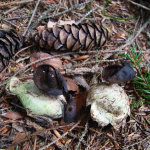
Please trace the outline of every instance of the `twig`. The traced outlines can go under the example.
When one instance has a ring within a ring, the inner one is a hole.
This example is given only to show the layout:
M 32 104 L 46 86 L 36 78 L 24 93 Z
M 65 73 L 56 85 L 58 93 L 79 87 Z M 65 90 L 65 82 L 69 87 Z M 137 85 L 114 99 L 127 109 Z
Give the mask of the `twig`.
M 64 56 L 64 55 L 79 54 L 84 54 L 89 53 L 87 54 L 102 53 L 109 53 L 118 52 L 122 52 L 124 53 L 128 51 L 124 50 L 119 50 L 119 48 L 116 52 L 116 50 L 112 50 L 96 51 L 88 51 L 74 52 L 70 52 L 56 55 L 48 57 L 42 58 L 39 59 L 29 64 L 28 64 L 16 72 L 18 73 L 14 74 L 16 75 L 20 72 L 24 70 L 30 66 L 37 63 L 45 60 L 50 59 L 57 57 Z M 90 62 L 83 64 L 79 64 L 72 66 L 72 68 L 75 67 L 84 65 L 89 64 L 97 63 L 106 62 L 111 62 L 121 60 L 119 59 L 115 59 L 113 60 L 101 60 L 101 61 L 99 60 Z M 21 52 L 35 45 L 31 45 L 31 46 L 26 47 L 22 49 L 15 54 L 15 56 Z M 149 52 L 149 48 L 148 50 L 143 52 L 143 53 L 147 53 Z M 18 59 L 17 61 L 16 59 L 16 62 L 20 62 L 21 60 L 22 59 Z M 24 57 L 23 60 L 26 59 L 30 58 L 29 57 L 28 55 L 25 59 Z M 63 67 L 65 68 L 60 68 L 63 69 L 70 69 L 67 67 Z M 137 50 L 136 52 L 139 53 L 137 52 L 141 52 Z
M 46 16 L 48 12 L 53 11 L 51 10 L 55 10 L 56 6 L 54 6 L 50 7 L 47 11 L 43 12 L 36 21 L 32 24 L 28 30 L 28 31 L 26 34 L 27 39 L 28 39 L 28 35 L 27 33 L 31 32 L 29 31 L 32 30 L 34 28 L 35 28 L 39 21 L 41 21 L 43 19 L 47 19 L 58 16 L 62 15 L 73 10 L 74 9 L 75 9 L 92 1 L 94 0 L 89 0 L 85 2 L 80 4 L 77 4 L 71 7 L 70 8 L 59 13 L 54 14 L 47 16 Z
M 91 149 L 90 144 L 91 146 L 94 140 L 97 135 L 96 133 L 95 133 L 87 147 L 87 150 Z
M 41 0 L 38 0 L 35 7 L 31 17 L 29 21 L 28 25 L 23 34 L 23 36 L 25 36 L 27 32 L 32 21 L 37 10 L 37 8 Z
M 16 28 L 20 29 L 20 27 L 14 24 L 7 20 L 3 19 L 0 19 L 10 24 Z
M 51 11 L 55 10 L 56 6 L 53 6 L 51 7 L 40 15 L 32 25 L 31 25 L 26 33 L 27 41 L 28 39 L 28 35 L 31 30 L 36 27 L 36 26 L 44 17 L 45 16 Z
M 78 145 L 77 145 L 75 150 L 78 150 L 81 143 L 85 135 L 87 134 L 88 130 L 88 126 L 89 122 L 88 124 L 89 120 L 89 117 L 86 122 L 84 130 L 81 137 L 80 137 Z
M 142 143 L 143 144 L 145 140 L 149 141 L 150 140 L 150 136 L 146 137 L 145 139 L 141 140 L 140 141 L 126 147 L 121 148 L 124 150 L 129 149 L 129 148 L 139 144 Z
M 11 12 L 21 7 L 23 5 L 18 5 L 20 6 L 16 6 L 3 13 L 3 15 L 9 14 Z M 5 18 L 5 20 L 6 20 L 6 19 Z
M 30 58 L 30 56 L 28 56 L 21 58 L 17 59 L 16 63 L 18 63 L 25 60 Z
M 143 26 L 139 29 L 135 35 L 135 37 L 133 34 L 133 37 L 127 38 L 129 39 L 125 42 L 127 43 L 121 46 L 114 50 L 116 50 L 117 51 L 124 48 L 129 45 L 132 44 L 132 43 L 145 28 L 146 28 L 150 21 L 150 17 Z
M 44 58 L 41 58 L 35 61 L 28 64 L 22 68 L 17 71 L 14 75 L 15 76 L 20 72 L 24 71 L 25 69 L 32 65 L 45 60 L 50 59 L 57 57 L 63 56 L 66 55 L 74 54 L 78 54 L 80 52 L 67 52 L 69 53 L 65 53 L 52 56 Z M 115 59 L 113 60 L 101 60 L 90 62 L 87 64 L 95 63 L 108 62 L 112 62 L 120 60 L 121 59 Z M 74 65 L 76 66 L 72 66 L 75 67 L 79 65 Z M 81 65 L 80 63 L 79 67 Z
M 40 150 L 44 150 L 50 146 L 58 141 L 62 138 L 66 136 L 68 134 L 76 127 L 79 125 L 85 116 L 85 113 L 80 120 L 70 129 L 66 132 L 60 137 L 56 139 L 56 140 L 41 148 L 40 149 Z
M 20 5 L 24 4 L 35 1 L 33 0 L 23 0 L 25 1 L 16 2 L 18 1 L 10 2 L 12 1 L 7 2 L 9 1 L 5 2 L 7 1 L 4 2 L 2 2 L 0 3 L 0 7 L 1 7 L 9 5 Z
M 74 65 L 70 67 L 64 67 L 59 69 L 67 69 L 74 68 L 80 66 L 91 64 L 98 63 L 109 62 L 113 62 L 124 59 L 122 58 L 118 59 L 108 60 L 97 60 L 83 63 Z M 90 68 L 90 70 L 91 70 L 91 69 Z M 74 73 L 75 73 L 75 72 L 74 71 Z
M 26 47 L 21 49 L 14 55 L 13 59 L 21 52 L 28 49 L 29 48 L 33 47 L 35 45 L 30 45 Z
M 22 124 L 23 128 L 23 129 L 28 140 L 31 147 L 32 150 L 33 148 L 33 147 L 30 139 L 27 132 L 25 126 L 24 128 L 24 124 Z
M 13 17 L 5 18 L 5 20 L 15 20 L 19 19 L 30 18 L 30 16 L 22 16 L 18 17 Z
M 98 9 L 100 8 L 96 6 L 97 7 L 95 7 L 91 10 L 86 13 L 82 18 L 75 23 L 76 25 L 80 24 L 84 19 L 85 21 L 85 19 L 89 14 Z
M 32 121 L 32 120 L 27 117 L 26 118 L 26 123 L 28 126 L 32 126 L 33 127 L 38 131 L 41 133 L 38 133 L 42 136 L 44 134 L 46 134 L 50 136 L 50 135 L 53 135 L 51 140 L 53 140 L 53 141 L 57 139 L 57 137 L 53 134 L 51 132 L 51 130 L 48 130 L 42 127 L 38 124 L 37 123 Z M 63 144 L 60 142 L 58 143 L 54 143 L 60 148 L 64 148 Z M 27 136 L 30 138 L 31 136 L 31 134 Z M 42 132 L 40 132 L 41 129 Z M 34 116 L 33 118 L 35 119 Z M 51 129 L 54 130 L 56 129 Z
M 84 3 L 73 5 L 75 6 L 71 7 L 70 8 L 59 13 L 48 16 L 43 18 L 44 19 L 46 19 L 58 16 L 62 15 L 68 12 L 72 11 L 72 10 L 77 8 L 90 2 L 94 0 L 87 0 L 89 1 L 85 1 Z
M 142 4 L 137 3 L 131 0 L 128 0 L 129 2 L 140 7 L 149 11 L 150 11 L 150 8 L 147 7 L 142 5 Z

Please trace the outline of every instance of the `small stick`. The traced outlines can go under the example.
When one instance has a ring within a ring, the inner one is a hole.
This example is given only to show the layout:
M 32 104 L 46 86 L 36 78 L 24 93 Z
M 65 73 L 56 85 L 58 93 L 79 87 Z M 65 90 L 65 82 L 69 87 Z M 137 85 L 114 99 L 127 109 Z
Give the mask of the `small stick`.
M 10 24 L 16 28 L 20 29 L 20 27 L 14 24 L 7 20 L 3 19 L 0 19 Z
M 128 0 L 129 2 L 140 7 L 149 11 L 150 11 L 150 8 L 147 7 L 142 5 L 142 4 L 137 3 L 131 0 Z
M 132 43 L 145 28 L 146 28 L 150 21 L 150 17 L 141 28 L 137 31 L 136 35 L 132 37 L 127 39 L 126 44 L 125 44 L 121 46 L 114 50 L 116 50 L 117 51 L 124 48 L 129 45 L 132 44 Z
M 18 5 L 20 6 L 16 6 L 3 13 L 3 15 L 9 14 L 11 12 L 21 7 L 23 5 Z M 5 18 L 5 20 L 6 20 L 6 19 Z
M 30 58 L 30 56 L 25 56 L 27 57 L 20 58 L 15 62 L 18 63 L 25 60 Z
M 24 124 L 22 124 L 23 128 L 23 129 L 28 140 L 30 145 L 31 149 L 33 149 L 32 143 L 29 137 L 25 127 Z
M 141 143 L 144 144 L 147 142 L 144 143 L 145 140 L 148 141 L 150 141 L 150 136 L 149 136 L 144 139 L 139 141 L 140 142 L 137 142 L 126 147 L 121 148 L 124 150 L 125 150 L 130 148 Z M 147 146 L 147 148 L 148 148 L 148 147 Z
M 70 129 L 66 132 L 60 137 L 56 139 L 56 140 L 41 148 L 40 149 L 40 150 L 44 150 L 50 146 L 58 141 L 62 138 L 66 136 L 68 134 L 76 127 L 79 125 L 85 116 L 85 113 L 80 120 Z
M 30 45 L 26 47 L 21 49 L 14 55 L 13 59 L 21 52 L 28 49 L 29 48 L 33 47 L 35 45 Z
M 20 5 L 24 4 L 35 1 L 33 0 L 23 0 L 25 1 L 15 2 L 16 1 L 12 2 L 8 2 L 4 1 L 6 2 L 1 2 L 0 4 L 0 8 L 1 7 L 9 5 Z
M 91 149 L 90 144 L 91 146 L 94 140 L 97 135 L 96 133 L 95 133 L 87 147 L 87 150 Z
M 43 18 L 44 19 L 46 19 L 58 16 L 62 15 L 68 12 L 72 11 L 72 10 L 77 8 L 90 2 L 94 0 L 89 0 L 87 1 L 86 1 L 80 4 L 76 4 L 72 7 L 70 7 L 70 8 L 63 11 L 59 13 L 48 16 Z
M 83 20 L 85 20 L 86 17 L 93 12 L 98 9 L 100 8 L 96 6 L 97 7 L 95 7 L 89 11 L 79 20 L 75 23 L 76 25 L 80 24 Z
M 88 118 L 85 125 L 84 131 L 82 132 L 82 136 L 80 137 L 78 145 L 77 145 L 75 150 L 78 150 L 81 143 L 85 135 L 87 134 L 88 130 L 88 126 L 89 122 L 88 124 L 89 120 L 90 117 L 88 117 Z
M 51 7 L 40 15 L 32 25 L 31 25 L 26 33 L 27 41 L 29 37 L 28 36 L 30 35 L 28 35 L 31 30 L 36 27 L 36 26 L 44 17 L 45 16 L 51 11 L 55 10 L 56 6 L 53 6 Z
M 6 20 L 15 20 L 19 19 L 30 18 L 30 16 L 21 16 L 19 17 L 14 17 L 10 18 L 12 17 L 6 18 L 4 19 Z
M 32 21 L 37 10 L 37 8 L 41 0 L 37 0 L 39 1 L 37 2 L 31 17 L 29 21 L 28 25 L 23 34 L 23 36 L 25 36 L 27 32 Z
M 74 65 L 70 67 L 64 67 L 59 69 L 67 69 L 74 68 L 80 66 L 91 64 L 98 63 L 109 62 L 113 62 L 124 59 L 122 58 L 118 59 L 108 60 L 97 60 L 83 63 Z M 90 70 L 91 70 L 91 69 L 90 68 Z
M 69 55 L 73 53 L 73 54 L 78 54 L 78 52 L 68 52 L 68 53 L 63 53 L 63 54 L 54 55 L 55 56 L 45 57 L 45 58 L 41 58 L 37 60 L 26 65 L 26 66 L 23 67 L 24 67 L 18 70 L 16 73 L 13 75 L 16 76 L 20 72 L 24 70 L 27 68 L 32 65 L 35 64 L 44 60 L 51 59 L 56 57 L 64 56 L 64 55 Z M 121 59 L 115 59 L 115 60 L 101 60 L 101 61 L 98 60 L 98 61 L 94 61 L 94 62 L 92 62 L 92 63 L 96 63 L 96 62 L 112 62 L 112 61 L 116 61 L 117 60 L 117 61 Z M 91 63 L 91 62 L 90 63 Z M 87 64 L 87 63 L 86 63 Z M 80 65 L 81 65 L 81 64 Z
M 62 15 L 73 10 L 74 9 L 75 9 L 92 1 L 94 0 L 89 0 L 83 3 L 74 5 L 68 9 L 65 10 L 59 13 L 54 14 L 47 16 L 46 16 L 49 11 L 55 10 L 56 6 L 51 7 L 46 11 L 42 13 L 39 17 L 32 25 L 29 29 L 27 33 L 31 31 L 29 30 L 33 30 L 31 29 L 35 28 L 39 21 L 41 21 L 43 19 L 47 19 L 58 16 Z M 26 34 L 27 36 L 28 38 L 28 34 Z

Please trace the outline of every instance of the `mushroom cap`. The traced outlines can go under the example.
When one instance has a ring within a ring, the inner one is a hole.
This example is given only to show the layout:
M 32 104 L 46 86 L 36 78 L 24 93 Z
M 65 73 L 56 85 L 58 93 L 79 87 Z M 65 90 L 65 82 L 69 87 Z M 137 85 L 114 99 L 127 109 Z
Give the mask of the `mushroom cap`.
M 90 109 L 91 116 L 93 120 L 98 122 L 99 125 L 103 127 L 109 124 L 111 124 L 115 129 L 119 129 L 121 127 L 119 126 L 124 126 L 126 122 L 126 118 L 130 115 L 130 109 L 129 100 L 127 95 L 123 89 L 117 84 L 109 84 L 104 82 L 102 83 L 97 84 L 93 86 L 92 86 L 88 92 L 87 98 L 86 101 L 86 106 L 91 105 L 91 111 Z

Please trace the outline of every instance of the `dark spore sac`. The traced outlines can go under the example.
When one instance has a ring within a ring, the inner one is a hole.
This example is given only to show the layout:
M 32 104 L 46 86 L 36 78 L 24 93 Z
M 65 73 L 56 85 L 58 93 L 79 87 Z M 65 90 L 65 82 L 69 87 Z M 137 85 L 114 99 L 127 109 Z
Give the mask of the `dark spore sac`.
M 73 97 L 69 94 L 67 96 L 67 105 L 64 105 L 64 111 L 65 109 L 64 114 L 64 120 L 66 124 L 68 124 L 72 122 L 75 122 L 77 119 L 77 112 L 76 103 Z
M 35 70 L 33 78 L 35 85 L 41 90 L 48 94 L 55 95 L 62 95 L 63 93 L 63 86 L 65 90 L 67 86 L 64 81 L 62 76 L 59 72 L 59 71 L 54 68 L 53 66 L 47 65 L 41 65 L 39 66 L 35 69 Z
M 61 73 L 56 69 L 53 66 L 49 65 L 39 65 L 35 70 L 33 78 L 35 84 L 38 88 L 44 92 L 49 95 L 64 95 L 66 99 L 67 103 L 67 104 L 64 105 L 64 119 L 66 124 L 73 122 L 77 120 L 77 112 L 75 100 L 73 98 L 68 92 L 66 81 Z
M 117 65 L 111 65 L 104 68 L 102 74 L 103 79 L 107 81 L 107 82 L 114 83 L 121 83 L 126 82 L 131 80 L 135 77 L 135 73 L 133 68 L 132 67 L 129 62 L 125 61 L 123 66 Z

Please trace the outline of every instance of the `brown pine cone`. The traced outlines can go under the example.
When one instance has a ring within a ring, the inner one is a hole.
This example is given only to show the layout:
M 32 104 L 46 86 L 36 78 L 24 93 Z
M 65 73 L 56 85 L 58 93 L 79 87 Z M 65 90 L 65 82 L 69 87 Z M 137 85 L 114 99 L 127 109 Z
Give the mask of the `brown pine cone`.
M 75 24 L 71 25 L 66 24 L 62 26 L 60 26 L 60 27 L 56 25 L 52 28 L 49 28 L 44 30 L 40 30 L 39 33 L 35 34 L 33 38 L 33 39 L 37 45 L 38 44 L 41 48 L 49 49 L 62 50 L 76 51 L 74 50 L 89 50 L 95 47 L 103 46 L 105 44 L 109 37 L 109 34 L 107 30 L 101 26 L 97 24 L 91 24 L 93 25 L 88 24 L 84 24 L 76 25 Z
M 0 29 L 0 73 L 3 70 L 6 65 L 8 65 L 9 61 L 12 57 L 18 50 L 22 45 L 22 40 L 20 36 L 19 35 L 18 33 L 11 29 L 10 30 L 4 29 Z

